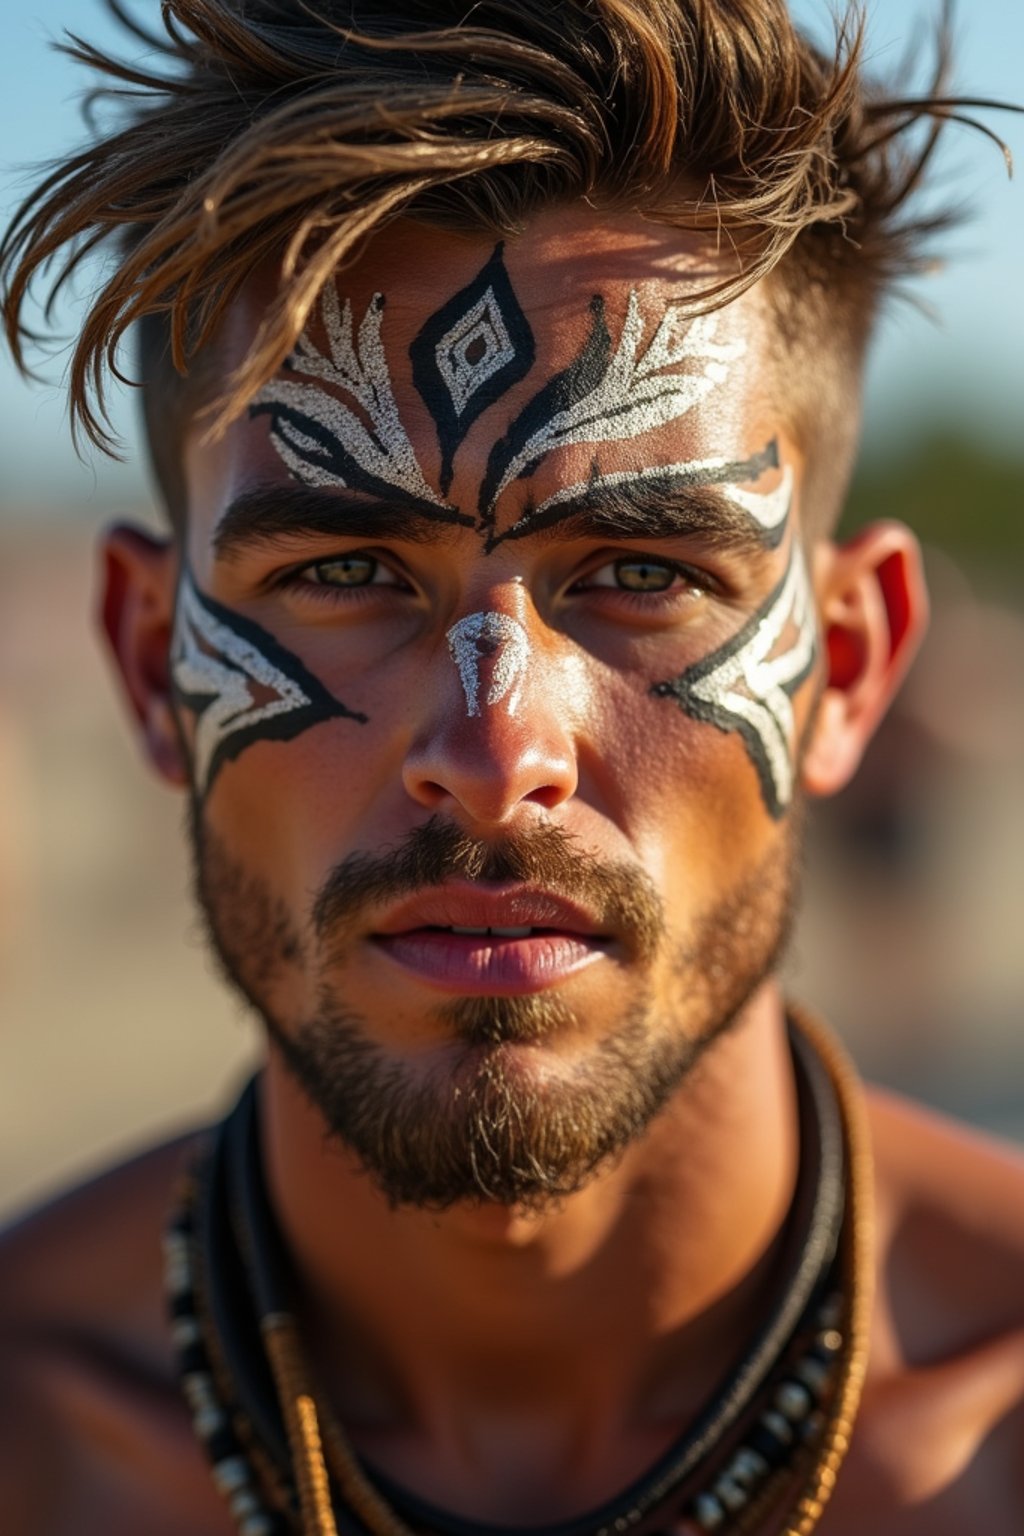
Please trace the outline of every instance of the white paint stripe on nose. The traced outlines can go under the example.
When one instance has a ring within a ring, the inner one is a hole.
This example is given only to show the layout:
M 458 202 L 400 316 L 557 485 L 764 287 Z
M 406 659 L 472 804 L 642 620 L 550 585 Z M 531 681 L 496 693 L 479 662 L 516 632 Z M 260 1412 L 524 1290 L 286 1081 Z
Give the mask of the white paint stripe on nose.
M 450 652 L 458 669 L 466 700 L 468 717 L 480 715 L 480 666 L 483 661 L 492 661 L 493 669 L 485 702 L 489 707 L 507 697 L 508 714 L 513 715 L 518 704 L 531 650 L 526 630 L 516 619 L 497 611 L 482 611 L 467 616 L 449 629 L 446 636 Z

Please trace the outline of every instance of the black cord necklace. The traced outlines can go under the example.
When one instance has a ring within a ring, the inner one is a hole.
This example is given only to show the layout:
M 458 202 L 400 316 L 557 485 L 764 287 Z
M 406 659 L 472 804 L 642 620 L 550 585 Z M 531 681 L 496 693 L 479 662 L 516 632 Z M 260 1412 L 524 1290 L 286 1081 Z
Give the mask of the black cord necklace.
M 812 1433 L 842 1339 L 835 1331 L 836 1251 L 843 1219 L 845 1185 L 842 1120 L 831 1078 L 801 1032 L 790 1030 L 799 1097 L 802 1178 L 790 1217 L 790 1237 L 782 1259 L 790 1271 L 770 1314 L 726 1376 L 699 1418 L 656 1463 L 620 1495 L 582 1517 L 529 1531 L 529 1536 L 612 1536 L 655 1529 L 650 1521 L 687 1514 L 696 1529 L 716 1530 L 754 1501 L 760 1489 Z M 227 1489 L 242 1536 L 276 1536 L 296 1526 L 298 1511 L 288 1433 L 264 1343 L 267 1320 L 290 1315 L 292 1290 L 288 1264 L 266 1193 L 260 1157 L 254 1079 L 215 1134 L 211 1147 L 200 1163 L 195 1188 L 170 1233 L 171 1248 L 189 1271 L 189 1287 L 173 1292 L 185 1394 L 217 1431 L 212 1440 L 202 1434 L 218 1482 L 238 1484 Z M 410 1529 L 440 1536 L 521 1536 L 508 1527 L 466 1521 L 441 1510 L 365 1466 L 357 1470 L 394 1515 L 393 1530 Z M 374 1530 L 335 1501 L 337 1529 L 361 1536 Z

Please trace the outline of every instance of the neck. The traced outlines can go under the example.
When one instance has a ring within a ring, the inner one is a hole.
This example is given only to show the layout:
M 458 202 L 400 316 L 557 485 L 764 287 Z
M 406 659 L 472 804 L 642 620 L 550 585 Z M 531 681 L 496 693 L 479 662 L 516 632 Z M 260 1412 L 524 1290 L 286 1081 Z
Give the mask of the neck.
M 781 1004 L 774 985 L 761 989 L 732 1029 L 715 1043 L 647 1132 L 618 1163 L 556 1209 L 539 1216 L 496 1207 L 456 1208 L 441 1215 L 391 1207 L 347 1157 L 324 1139 L 323 1122 L 274 1055 L 268 1065 L 260 1104 L 269 1192 L 299 1277 L 303 1330 L 333 1404 L 358 1445 L 383 1469 L 454 1510 L 461 1504 L 478 1518 L 554 1518 L 609 1496 L 640 1472 L 694 1416 L 727 1371 L 774 1294 L 780 1234 L 793 1196 L 798 1155 L 794 1085 Z M 482 1489 L 500 1489 L 511 1477 L 519 1515 L 504 1492 L 489 1510 L 473 1495 L 474 1467 Z M 525 1464 L 557 1497 L 522 1485 Z

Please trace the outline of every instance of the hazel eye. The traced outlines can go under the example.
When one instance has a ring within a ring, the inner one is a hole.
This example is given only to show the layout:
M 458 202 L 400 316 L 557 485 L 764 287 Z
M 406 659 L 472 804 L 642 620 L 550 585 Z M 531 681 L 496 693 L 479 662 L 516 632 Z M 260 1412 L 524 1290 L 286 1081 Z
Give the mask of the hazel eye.
M 318 561 L 305 568 L 302 574 L 304 579 L 312 584 L 340 588 L 358 588 L 372 585 L 395 584 L 394 575 L 373 556 L 354 554 Z
M 623 590 L 636 593 L 656 593 L 669 590 L 681 573 L 673 564 L 640 558 L 624 558 L 600 567 L 589 579 L 589 584 L 593 586 Z

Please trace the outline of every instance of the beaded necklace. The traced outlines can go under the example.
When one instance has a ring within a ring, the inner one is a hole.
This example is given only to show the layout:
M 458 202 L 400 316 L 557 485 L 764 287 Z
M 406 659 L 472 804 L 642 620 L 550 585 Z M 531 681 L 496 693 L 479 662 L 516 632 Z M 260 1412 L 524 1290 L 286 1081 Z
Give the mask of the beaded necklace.
M 696 1422 L 645 1475 L 616 1499 L 579 1519 L 529 1531 L 528 1536 L 686 1536 L 753 1531 L 763 1518 L 785 1519 L 784 1536 L 808 1536 L 819 1519 L 847 1447 L 865 1370 L 872 1264 L 870 1161 L 857 1076 L 830 1034 L 807 1015 L 791 1016 L 790 1031 L 800 1101 L 802 1178 L 791 1219 L 789 1276 L 769 1317 Z M 413 1536 L 521 1536 L 508 1527 L 461 1520 L 420 1500 L 379 1473 L 368 1474 L 314 1382 L 291 1309 L 288 1265 L 265 1191 L 259 1154 L 255 1083 L 251 1083 L 201 1153 L 166 1232 L 168 1303 L 182 1386 L 215 1480 L 243 1536 Z

